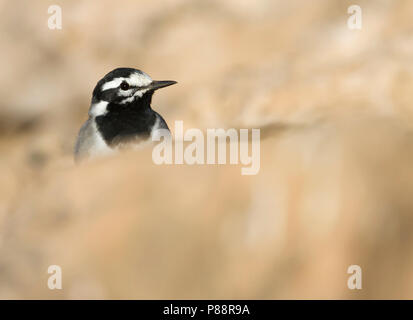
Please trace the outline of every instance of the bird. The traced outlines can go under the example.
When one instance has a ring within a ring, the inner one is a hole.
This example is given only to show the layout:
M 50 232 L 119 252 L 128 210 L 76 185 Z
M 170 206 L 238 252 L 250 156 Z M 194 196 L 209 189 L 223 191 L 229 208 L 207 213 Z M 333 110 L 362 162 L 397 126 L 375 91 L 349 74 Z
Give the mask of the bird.
M 87 120 L 80 129 L 75 143 L 74 154 L 75 162 L 79 163 L 83 160 L 114 153 L 126 146 L 136 146 L 151 139 L 158 130 L 163 129 L 170 133 L 168 125 L 162 116 L 151 108 L 152 95 L 157 90 L 177 83 L 176 81 L 168 80 L 157 81 L 141 70 L 132 68 L 116 68 L 105 75 L 96 85 L 93 91 Z

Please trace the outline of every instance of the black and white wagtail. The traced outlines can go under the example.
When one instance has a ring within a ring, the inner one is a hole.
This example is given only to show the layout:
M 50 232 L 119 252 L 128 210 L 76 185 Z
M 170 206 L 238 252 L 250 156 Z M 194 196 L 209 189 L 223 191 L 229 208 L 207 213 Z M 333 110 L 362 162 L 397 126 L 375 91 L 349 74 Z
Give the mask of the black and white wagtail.
M 150 139 L 158 129 L 169 129 L 164 119 L 151 108 L 151 99 L 155 90 L 175 84 L 177 81 L 153 81 L 150 76 L 139 70 L 131 68 L 117 68 L 107 74 L 99 81 L 94 89 L 88 119 L 80 129 L 75 147 L 75 160 L 78 161 L 92 156 L 110 153 L 124 145 L 135 144 Z

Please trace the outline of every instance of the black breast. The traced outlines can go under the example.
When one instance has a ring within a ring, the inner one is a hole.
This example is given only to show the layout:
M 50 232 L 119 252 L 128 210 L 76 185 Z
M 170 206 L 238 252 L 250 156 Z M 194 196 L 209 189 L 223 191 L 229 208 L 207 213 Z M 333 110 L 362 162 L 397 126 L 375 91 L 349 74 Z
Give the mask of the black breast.
M 127 143 L 131 141 L 150 138 L 149 137 L 156 120 L 156 114 L 150 107 L 150 99 L 148 100 L 143 97 L 130 104 L 121 104 L 109 103 L 107 107 L 107 113 L 101 116 L 97 116 L 95 119 L 98 129 L 106 143 L 112 147 L 120 143 Z

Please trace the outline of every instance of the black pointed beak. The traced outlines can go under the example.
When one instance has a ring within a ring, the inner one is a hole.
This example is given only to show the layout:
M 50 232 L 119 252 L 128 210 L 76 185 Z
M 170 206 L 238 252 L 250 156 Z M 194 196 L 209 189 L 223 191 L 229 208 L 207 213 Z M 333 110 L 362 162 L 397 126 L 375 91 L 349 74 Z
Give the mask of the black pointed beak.
M 155 90 L 172 85 L 178 83 L 175 81 L 171 81 L 167 80 L 163 81 L 157 81 L 155 80 L 146 87 L 151 90 Z

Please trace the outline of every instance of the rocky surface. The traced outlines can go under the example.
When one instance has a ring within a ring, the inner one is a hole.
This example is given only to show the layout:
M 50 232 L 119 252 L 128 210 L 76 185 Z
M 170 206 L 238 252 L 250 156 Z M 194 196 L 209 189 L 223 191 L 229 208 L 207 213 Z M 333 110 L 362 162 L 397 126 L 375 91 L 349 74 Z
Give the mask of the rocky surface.
M 412 233 L 413 229 L 412 170 L 413 26 L 411 1 L 357 1 L 363 10 L 363 28 L 359 32 L 347 29 L 347 1 L 269 1 L 199 1 L 179 0 L 62 2 L 63 30 L 48 30 L 47 2 L 0 1 L 1 67 L 0 78 L 0 298 L 368 298 L 413 298 Z M 257 176 L 241 176 L 241 165 L 203 166 L 192 165 L 156 166 L 152 161 L 150 148 L 74 166 L 71 153 L 76 134 L 87 113 L 93 87 L 103 74 L 120 65 L 140 68 L 156 79 L 176 79 L 179 84 L 154 95 L 154 108 L 164 116 L 173 131 L 174 120 L 183 120 L 185 128 L 261 128 L 261 170 Z M 355 292 L 347 289 L 347 267 L 356 263 L 363 268 L 363 289 Z M 63 291 L 47 289 L 48 265 L 61 265 L 63 273 Z

